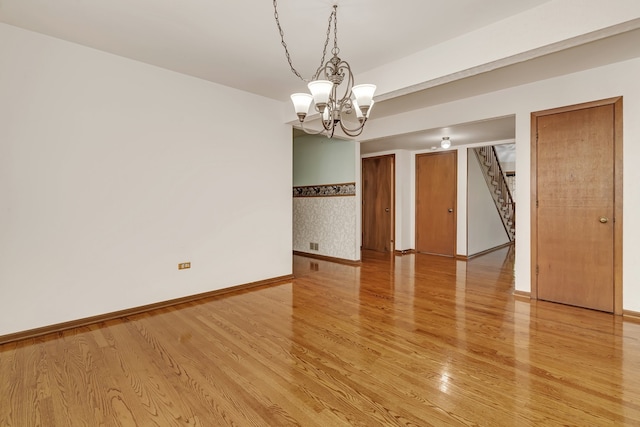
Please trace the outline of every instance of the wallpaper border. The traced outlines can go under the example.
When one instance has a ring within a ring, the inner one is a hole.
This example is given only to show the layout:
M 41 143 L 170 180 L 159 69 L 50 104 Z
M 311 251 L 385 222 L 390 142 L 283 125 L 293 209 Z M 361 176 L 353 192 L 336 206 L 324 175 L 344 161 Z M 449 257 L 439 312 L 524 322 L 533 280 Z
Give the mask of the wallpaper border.
M 350 183 L 346 183 L 322 185 L 302 186 L 293 187 L 293 197 L 324 197 L 347 196 L 355 196 L 356 190 L 355 181 Z

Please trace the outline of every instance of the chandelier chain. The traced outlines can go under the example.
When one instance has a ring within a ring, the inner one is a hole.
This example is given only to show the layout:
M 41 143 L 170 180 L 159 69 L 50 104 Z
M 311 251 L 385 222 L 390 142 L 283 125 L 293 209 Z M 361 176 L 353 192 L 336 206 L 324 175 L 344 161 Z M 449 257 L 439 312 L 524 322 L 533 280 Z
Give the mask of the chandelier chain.
M 337 33 L 337 4 L 333 6 L 333 11 L 332 16 L 333 14 L 334 30 L 334 46 L 332 50 L 332 54 L 336 57 L 339 53 L 340 49 L 338 48 Z M 331 26 L 331 16 L 330 18 L 329 27 Z M 329 32 L 328 30 L 327 35 L 329 38 Z M 326 43 L 325 45 L 325 51 L 326 49 Z M 327 41 L 328 43 L 328 39 L 327 37 Z
M 336 14 L 337 5 L 335 5 L 331 14 L 328 20 L 328 26 L 326 34 L 326 39 L 324 45 L 322 58 L 320 64 L 312 78 L 309 80 L 305 79 L 294 67 L 292 61 L 287 45 L 284 39 L 284 33 L 279 20 L 279 16 L 277 8 L 277 0 L 273 0 L 274 12 L 274 16 L 279 32 L 281 39 L 281 43 L 285 51 L 285 54 L 291 70 L 298 78 L 305 82 L 316 79 L 325 63 L 327 49 L 330 38 L 331 27 L 332 21 L 334 24 L 334 47 L 332 51 L 335 55 L 339 50 L 337 46 L 337 12 Z

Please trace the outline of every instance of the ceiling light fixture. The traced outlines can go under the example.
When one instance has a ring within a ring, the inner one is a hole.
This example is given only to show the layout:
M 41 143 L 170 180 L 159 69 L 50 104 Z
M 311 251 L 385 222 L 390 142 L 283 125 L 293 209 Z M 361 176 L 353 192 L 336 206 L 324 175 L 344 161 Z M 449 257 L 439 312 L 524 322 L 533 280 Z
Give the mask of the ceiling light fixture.
M 443 149 L 446 149 L 450 147 L 451 146 L 451 142 L 450 137 L 442 137 L 442 139 L 441 144 L 440 144 Z
M 302 80 L 306 82 L 311 94 L 305 93 L 296 93 L 290 96 L 302 128 L 307 134 L 318 134 L 323 133 L 330 138 L 334 135 L 335 130 L 338 125 L 345 134 L 352 137 L 361 135 L 374 103 L 373 98 L 376 86 L 371 84 L 363 84 L 354 86 L 354 78 L 349 64 L 337 56 L 340 51 L 337 44 L 337 4 L 333 4 L 333 10 L 329 17 L 329 24 L 320 66 L 310 81 L 303 78 L 297 70 L 293 67 L 291 59 L 280 23 L 277 8 L 277 0 L 273 0 L 274 15 L 288 62 L 292 72 Z M 304 122 L 312 102 L 315 102 L 315 110 L 321 115 L 322 129 L 316 132 L 305 129 Z M 345 125 L 345 117 L 355 112 L 358 124 L 354 129 Z M 332 29 L 333 23 L 334 45 L 331 51 L 333 57 L 325 63 L 325 59 Z M 339 93 L 339 87 L 343 82 L 347 84 Z

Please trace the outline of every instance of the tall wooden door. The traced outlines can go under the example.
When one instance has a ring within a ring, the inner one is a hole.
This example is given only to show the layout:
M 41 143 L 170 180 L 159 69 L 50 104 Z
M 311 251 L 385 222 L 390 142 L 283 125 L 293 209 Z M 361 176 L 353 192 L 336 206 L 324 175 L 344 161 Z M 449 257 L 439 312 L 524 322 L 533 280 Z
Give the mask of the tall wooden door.
M 616 133 L 617 111 L 614 102 L 603 105 L 591 104 L 536 117 L 533 122 L 538 140 L 534 143 L 535 153 L 535 201 L 534 228 L 536 235 L 532 236 L 535 244 L 537 298 L 545 300 L 614 313 L 615 304 L 616 222 L 622 219 L 616 217 Z
M 362 175 L 363 189 L 362 212 L 362 248 L 382 252 L 389 252 L 394 250 L 393 242 L 395 222 L 394 218 L 395 186 L 394 175 L 395 159 L 394 155 L 381 156 L 362 159 Z
M 426 253 L 449 256 L 454 256 L 456 249 L 456 205 L 457 183 L 457 154 L 454 150 L 445 152 L 416 155 L 416 251 Z

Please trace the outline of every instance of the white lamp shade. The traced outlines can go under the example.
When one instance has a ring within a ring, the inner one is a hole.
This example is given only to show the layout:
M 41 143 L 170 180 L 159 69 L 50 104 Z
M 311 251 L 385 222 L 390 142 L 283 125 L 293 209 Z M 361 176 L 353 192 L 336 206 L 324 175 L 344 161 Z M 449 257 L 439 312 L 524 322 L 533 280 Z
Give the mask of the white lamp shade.
M 352 92 L 357 102 L 361 106 L 372 106 L 373 96 L 376 89 L 376 85 L 370 84 L 360 84 L 362 85 L 357 85 L 352 88 Z
M 315 102 L 316 106 L 320 104 L 326 104 L 329 102 L 329 98 L 331 91 L 333 87 L 333 83 L 327 80 L 316 80 L 308 83 L 308 87 L 312 95 Z
M 449 148 L 451 146 L 451 142 L 449 138 L 450 137 L 443 137 L 442 141 L 441 142 L 441 147 L 445 149 Z
M 313 100 L 312 96 L 306 93 L 296 93 L 291 95 L 291 99 L 294 105 L 295 110 L 297 114 L 302 114 L 307 115 L 310 105 Z
M 352 102 L 356 115 L 358 119 L 363 118 L 363 114 L 356 99 L 355 98 Z M 371 111 L 375 102 L 373 99 L 369 108 L 367 111 L 366 116 L 367 120 L 368 119 Z

